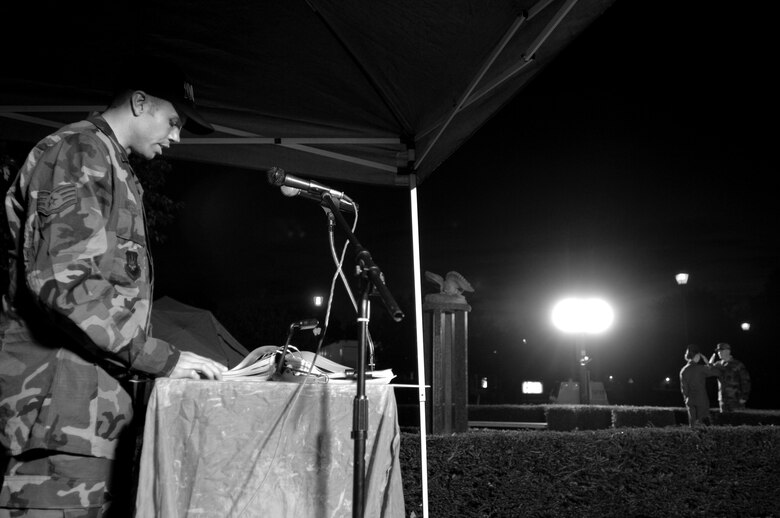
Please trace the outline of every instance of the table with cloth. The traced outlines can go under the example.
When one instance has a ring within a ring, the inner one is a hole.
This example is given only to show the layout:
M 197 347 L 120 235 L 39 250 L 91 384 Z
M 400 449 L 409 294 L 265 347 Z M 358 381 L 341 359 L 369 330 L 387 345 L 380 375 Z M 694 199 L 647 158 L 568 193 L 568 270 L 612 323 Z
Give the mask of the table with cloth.
M 202 381 L 161 378 L 156 381 L 147 406 L 136 503 L 136 516 L 189 517 L 339 517 L 352 515 L 354 443 L 352 437 L 355 384 L 269 382 L 252 380 Z M 399 458 L 400 438 L 393 387 L 386 385 L 367 385 L 366 390 L 369 409 L 365 464 L 366 468 L 364 516 L 396 518 L 405 515 Z

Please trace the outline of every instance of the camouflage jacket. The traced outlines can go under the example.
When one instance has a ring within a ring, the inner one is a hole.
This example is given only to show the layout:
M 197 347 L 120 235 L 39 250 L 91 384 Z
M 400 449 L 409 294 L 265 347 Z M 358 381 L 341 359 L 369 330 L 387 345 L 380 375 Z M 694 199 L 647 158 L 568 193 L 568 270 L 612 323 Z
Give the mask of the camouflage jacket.
M 36 448 L 113 458 L 117 437 L 132 418 L 131 399 L 119 379 L 133 370 L 153 377 L 168 374 L 178 360 L 179 351 L 169 343 L 150 337 L 149 330 L 153 277 L 147 242 L 141 188 L 129 164 L 128 157 L 104 119 L 96 117 L 64 127 L 36 144 L 6 195 L 5 204 L 10 232 L 9 255 L 10 283 L 4 295 L 0 327 L 0 441 L 13 455 Z
M 720 360 L 714 363 L 714 366 L 720 369 L 720 374 L 718 378 L 719 386 L 719 401 L 730 400 L 748 400 L 751 389 L 751 380 L 746 367 L 741 361 L 732 358 L 728 361 Z

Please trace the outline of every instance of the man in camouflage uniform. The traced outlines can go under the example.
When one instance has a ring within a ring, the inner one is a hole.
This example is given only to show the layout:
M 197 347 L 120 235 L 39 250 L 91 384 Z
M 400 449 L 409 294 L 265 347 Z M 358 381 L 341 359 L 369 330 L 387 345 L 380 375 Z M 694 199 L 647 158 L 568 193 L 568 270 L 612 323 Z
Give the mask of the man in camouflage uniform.
M 731 356 L 731 346 L 727 343 L 718 343 L 716 349 L 709 361 L 710 365 L 719 368 L 720 372 L 718 379 L 720 412 L 730 412 L 735 410 L 744 409 L 750 394 L 751 382 L 749 374 L 744 364 Z M 716 356 L 720 356 L 720 360 L 716 361 Z
M 0 440 L 8 461 L 0 497 L 0 516 L 114 516 L 132 511 L 132 501 L 109 507 L 127 487 L 133 465 L 125 463 L 135 444 L 125 445 L 134 413 L 127 382 L 131 376 L 221 379 L 224 365 L 149 336 L 153 279 L 152 264 L 148 249 L 141 188 L 127 158 L 132 151 L 150 159 L 179 139 L 182 126 L 202 134 L 212 129 L 195 110 L 192 88 L 180 70 L 168 64 L 141 63 L 133 77 L 123 79 L 111 105 L 101 114 L 65 127 L 40 141 L 30 153 L 7 194 L 5 204 L 10 233 L 8 246 L 10 282 L 3 296 L 0 317 Z

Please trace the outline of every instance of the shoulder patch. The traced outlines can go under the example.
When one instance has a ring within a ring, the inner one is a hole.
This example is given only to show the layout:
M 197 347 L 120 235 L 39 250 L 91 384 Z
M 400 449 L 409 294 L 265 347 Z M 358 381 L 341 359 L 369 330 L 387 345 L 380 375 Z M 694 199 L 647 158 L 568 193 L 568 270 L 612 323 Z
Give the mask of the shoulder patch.
M 55 187 L 53 191 L 39 191 L 37 202 L 37 211 L 45 217 L 62 212 L 67 208 L 76 204 L 76 187 L 72 184 L 62 184 Z

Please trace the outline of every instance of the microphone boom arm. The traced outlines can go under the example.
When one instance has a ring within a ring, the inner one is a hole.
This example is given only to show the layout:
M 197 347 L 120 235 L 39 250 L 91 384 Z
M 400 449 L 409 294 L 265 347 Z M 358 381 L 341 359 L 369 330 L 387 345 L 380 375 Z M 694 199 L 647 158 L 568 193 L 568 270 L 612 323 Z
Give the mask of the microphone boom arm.
M 399 322 L 404 318 L 404 314 L 398 305 L 384 281 L 381 270 L 374 262 L 369 251 L 364 247 L 360 243 L 355 236 L 345 218 L 332 198 L 327 192 L 322 195 L 323 204 L 330 208 L 339 225 L 346 234 L 349 240 L 355 247 L 356 252 L 355 254 L 356 262 L 376 290 L 386 309 L 395 322 Z

